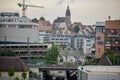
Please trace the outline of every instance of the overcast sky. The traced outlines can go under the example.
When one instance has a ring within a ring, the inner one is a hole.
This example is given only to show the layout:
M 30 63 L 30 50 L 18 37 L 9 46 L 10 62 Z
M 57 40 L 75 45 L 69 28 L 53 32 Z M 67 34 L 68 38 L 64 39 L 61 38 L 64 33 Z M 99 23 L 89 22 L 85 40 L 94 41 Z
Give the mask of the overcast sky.
M 68 4 L 69 4 L 71 12 L 71 18 L 72 22 L 82 22 L 84 24 L 95 24 L 96 21 L 103 21 L 107 20 L 107 17 L 110 16 L 111 16 L 112 19 L 120 19 L 120 0 L 26 0 L 26 4 L 28 4 L 44 6 L 46 8 L 40 9 L 42 8 L 38 8 L 28 7 L 26 11 L 26 16 L 28 16 L 30 18 L 40 18 L 41 16 L 46 17 L 44 18 L 51 21 L 51 22 L 58 17 L 63 17 L 65 16 L 65 12 Z M 19 12 L 21 16 L 22 14 L 22 8 L 17 5 L 17 3 L 22 3 L 22 0 L 0 0 L 0 12 L 4 12 L 3 11 L 7 12 L 11 11 L 9 12 Z

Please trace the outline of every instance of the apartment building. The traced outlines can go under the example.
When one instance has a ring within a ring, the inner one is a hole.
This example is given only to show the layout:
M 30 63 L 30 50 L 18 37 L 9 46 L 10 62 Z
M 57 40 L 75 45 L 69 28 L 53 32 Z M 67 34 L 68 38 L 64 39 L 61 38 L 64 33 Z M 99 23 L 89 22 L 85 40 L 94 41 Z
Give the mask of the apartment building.
M 105 21 L 105 50 L 107 51 L 108 50 L 112 50 L 115 55 L 120 55 L 120 20 L 107 20 L 109 21 Z
M 104 35 L 105 29 L 104 31 L 105 25 L 105 23 L 103 22 L 96 22 L 96 27 L 95 31 L 96 33 L 95 46 L 96 51 L 95 56 L 96 58 L 100 58 L 104 53 Z

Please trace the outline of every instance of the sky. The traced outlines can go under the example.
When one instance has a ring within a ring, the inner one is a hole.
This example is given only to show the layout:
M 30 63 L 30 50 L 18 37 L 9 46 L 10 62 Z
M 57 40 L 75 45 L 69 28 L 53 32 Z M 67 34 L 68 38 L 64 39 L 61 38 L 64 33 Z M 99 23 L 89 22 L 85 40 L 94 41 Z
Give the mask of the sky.
M 26 4 L 42 6 L 44 6 L 44 8 L 27 7 L 26 14 L 26 16 L 32 19 L 34 18 L 38 18 L 39 19 L 42 15 L 47 21 L 48 19 L 51 23 L 58 17 L 64 17 L 65 15 L 65 13 L 68 3 L 70 8 L 71 14 L 71 21 L 74 22 L 80 22 L 85 25 L 92 25 L 99 21 L 104 21 L 108 19 L 108 16 L 111 16 L 111 19 L 120 19 L 120 0 L 25 0 L 26 2 Z M 0 12 L 19 12 L 22 17 L 22 7 L 20 7 L 16 4 L 21 3 L 24 1 L 22 0 L 0 0 Z

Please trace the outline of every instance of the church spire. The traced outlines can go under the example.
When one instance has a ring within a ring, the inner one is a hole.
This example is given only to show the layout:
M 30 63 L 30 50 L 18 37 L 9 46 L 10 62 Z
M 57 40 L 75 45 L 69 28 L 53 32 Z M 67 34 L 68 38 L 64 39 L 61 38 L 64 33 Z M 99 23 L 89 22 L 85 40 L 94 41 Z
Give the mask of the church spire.
M 66 10 L 66 16 L 71 16 L 70 10 L 69 7 L 69 3 Z

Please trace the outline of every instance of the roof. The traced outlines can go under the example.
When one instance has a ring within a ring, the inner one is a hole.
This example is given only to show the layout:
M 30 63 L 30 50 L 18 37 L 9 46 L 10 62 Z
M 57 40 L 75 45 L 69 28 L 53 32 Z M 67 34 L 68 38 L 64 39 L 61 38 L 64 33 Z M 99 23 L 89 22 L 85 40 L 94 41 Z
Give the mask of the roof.
M 65 17 L 57 17 L 56 21 L 55 19 L 54 22 L 54 23 L 58 23 L 65 22 Z
M 120 73 L 120 67 L 118 66 L 110 66 L 96 65 L 90 65 L 92 66 L 88 65 L 86 66 L 80 66 L 79 65 L 78 70 L 82 70 L 82 71 L 90 73 L 92 72 L 96 73 L 94 72 L 98 73 L 102 73 L 100 72 L 107 73 Z
M 112 65 L 111 60 L 110 62 L 109 58 L 105 55 L 104 54 L 98 63 L 98 65 Z
M 11 69 L 12 68 L 16 71 L 29 71 L 29 67 L 22 61 L 24 60 L 22 60 L 18 57 L 0 57 L 0 71 L 7 71 Z

